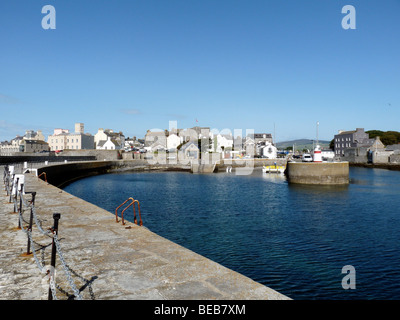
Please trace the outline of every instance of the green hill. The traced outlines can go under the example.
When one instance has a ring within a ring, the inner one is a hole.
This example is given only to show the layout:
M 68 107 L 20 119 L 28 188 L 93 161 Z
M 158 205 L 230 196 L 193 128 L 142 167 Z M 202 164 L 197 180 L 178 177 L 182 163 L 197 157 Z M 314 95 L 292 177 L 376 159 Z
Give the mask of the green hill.
M 374 138 L 379 135 L 380 139 L 385 146 L 389 145 L 396 144 L 400 143 L 400 132 L 394 131 L 388 131 L 374 130 L 370 130 L 365 132 L 369 134 L 369 138 Z
M 294 140 L 281 142 L 276 143 L 277 148 L 280 149 L 285 149 L 288 147 L 292 147 L 295 143 L 295 150 L 297 150 L 301 151 L 304 149 L 312 150 L 313 146 L 313 140 L 309 139 L 296 139 L 298 140 Z M 323 140 L 319 140 L 319 145 L 320 145 L 322 149 L 329 148 L 330 141 Z M 315 143 L 314 141 L 314 145 L 315 147 Z

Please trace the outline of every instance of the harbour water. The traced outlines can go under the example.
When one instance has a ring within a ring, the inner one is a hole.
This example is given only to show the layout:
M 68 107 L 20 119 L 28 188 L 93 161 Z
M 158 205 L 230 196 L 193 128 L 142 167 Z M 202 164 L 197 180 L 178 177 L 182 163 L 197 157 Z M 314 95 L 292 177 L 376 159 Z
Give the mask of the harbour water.
M 165 172 L 121 173 L 95 176 L 76 181 L 65 187 L 66 191 L 113 213 L 116 207 L 130 196 L 140 201 L 143 222 L 146 227 L 158 234 L 284 294 L 294 299 L 400 299 L 400 172 L 378 169 L 350 168 L 350 184 L 344 187 L 294 185 L 288 184 L 284 176 L 262 173 L 260 169 L 247 176 L 240 176 L 233 173 L 202 174 L 196 175 L 184 172 Z M 343 289 L 342 284 L 342 267 L 351 264 L 355 269 L 355 289 Z M 127 209 L 125 218 L 132 221 L 132 211 Z

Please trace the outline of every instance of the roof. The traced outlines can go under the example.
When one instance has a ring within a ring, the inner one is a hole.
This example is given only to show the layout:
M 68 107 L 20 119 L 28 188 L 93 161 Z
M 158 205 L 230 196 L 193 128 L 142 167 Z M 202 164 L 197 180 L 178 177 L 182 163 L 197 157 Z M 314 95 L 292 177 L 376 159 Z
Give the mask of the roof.
M 106 142 L 109 141 L 116 146 L 117 146 L 120 144 L 113 139 L 109 139 L 107 140 L 100 140 L 97 145 L 99 147 L 103 147 Z
M 196 144 L 193 142 L 189 142 L 185 144 L 184 144 L 181 149 L 185 150 L 187 149 L 192 145 L 197 149 L 199 149 L 197 145 L 198 144 Z
M 357 132 L 354 130 L 350 131 L 343 131 L 337 134 L 338 135 L 351 134 Z
M 385 149 L 389 151 L 400 150 L 400 144 L 395 144 L 391 145 L 389 145 L 386 147 L 387 148 Z
M 357 128 L 356 130 L 344 131 L 338 131 L 340 132 L 336 135 L 352 134 L 357 132 L 361 132 L 365 133 L 364 129 L 362 128 Z
M 44 141 L 40 140 L 36 140 L 32 139 L 30 140 L 26 139 L 25 142 L 25 143 L 30 144 L 37 144 L 48 145 L 48 143 Z
M 269 133 L 254 133 L 254 138 L 264 138 L 264 134 L 265 136 L 265 138 L 272 138 L 272 135 Z

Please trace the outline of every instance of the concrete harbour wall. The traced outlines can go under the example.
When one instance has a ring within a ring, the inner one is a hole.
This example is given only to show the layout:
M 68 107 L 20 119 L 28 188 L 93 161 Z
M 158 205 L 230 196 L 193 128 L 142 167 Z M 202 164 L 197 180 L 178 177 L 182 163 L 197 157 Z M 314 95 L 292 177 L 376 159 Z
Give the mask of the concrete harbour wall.
M 51 226 L 53 212 L 61 213 L 59 229 L 63 254 L 69 267 L 74 271 L 72 275 L 79 288 L 83 299 L 105 300 L 110 299 L 130 299 L 205 300 L 216 299 L 220 300 L 265 299 L 280 300 L 289 298 L 240 274 L 153 233 L 146 228 L 127 221 L 124 226 L 116 222 L 113 214 L 74 196 L 38 178 L 33 173 L 25 173 L 25 191 L 36 191 L 35 206 L 39 220 L 43 223 L 42 228 L 46 229 Z M 22 230 L 16 230 L 18 215 L 10 215 L 13 209 L 13 203 L 5 203 L 0 209 L 0 247 L 1 259 L 0 293 L 2 299 L 33 299 L 47 299 L 48 288 L 45 275 L 36 266 L 32 255 L 22 257 L 21 253 L 26 249 L 26 239 Z M 122 170 L 189 170 L 189 168 L 166 166 L 150 166 L 143 161 L 100 161 L 51 165 L 39 169 L 37 173 L 46 172 L 48 181 L 60 185 L 84 176 Z M 49 260 L 50 251 L 49 238 L 41 236 L 34 226 L 33 233 L 34 240 L 43 244 L 41 248 L 44 263 Z M 66 279 L 62 275 L 62 268 L 58 258 L 56 267 L 57 275 L 57 285 L 71 293 Z M 141 204 L 144 227 L 146 222 L 145 204 Z M 29 220 L 29 211 L 25 209 L 23 222 Z M 58 292 L 58 299 L 67 299 L 63 292 Z M 3 197 L 3 201 L 9 198 Z
M 174 165 L 165 164 L 161 165 L 156 164 L 151 165 L 145 160 L 117 160 L 113 161 L 101 161 L 79 162 L 75 162 L 45 166 L 38 169 L 38 176 L 44 172 L 45 172 L 47 181 L 48 182 L 58 187 L 61 187 L 75 180 L 89 176 L 121 171 L 133 171 L 164 170 L 190 170 L 190 166 Z
M 289 183 L 304 184 L 336 185 L 341 185 L 349 183 L 349 162 L 326 162 L 318 163 L 312 162 L 308 163 L 304 162 L 287 162 L 287 169 L 286 173 L 288 178 Z

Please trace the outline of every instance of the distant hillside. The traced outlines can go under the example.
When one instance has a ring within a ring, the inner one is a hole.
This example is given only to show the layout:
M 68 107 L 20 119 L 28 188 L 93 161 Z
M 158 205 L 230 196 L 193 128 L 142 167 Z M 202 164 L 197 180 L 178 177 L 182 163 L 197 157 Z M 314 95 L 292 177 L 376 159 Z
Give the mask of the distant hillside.
M 298 139 L 296 140 L 280 142 L 276 144 L 278 149 L 285 149 L 288 147 L 292 147 L 295 143 L 295 150 L 300 150 L 307 149 L 311 150 L 313 147 L 313 140 L 307 139 Z M 330 141 L 323 140 L 319 140 L 319 145 L 320 145 L 322 149 L 329 148 Z
M 380 137 L 380 139 L 384 145 L 389 145 L 396 144 L 400 143 L 400 132 L 394 131 L 388 131 L 374 130 L 370 130 L 365 132 L 369 134 L 369 138 L 374 138 L 378 136 Z

